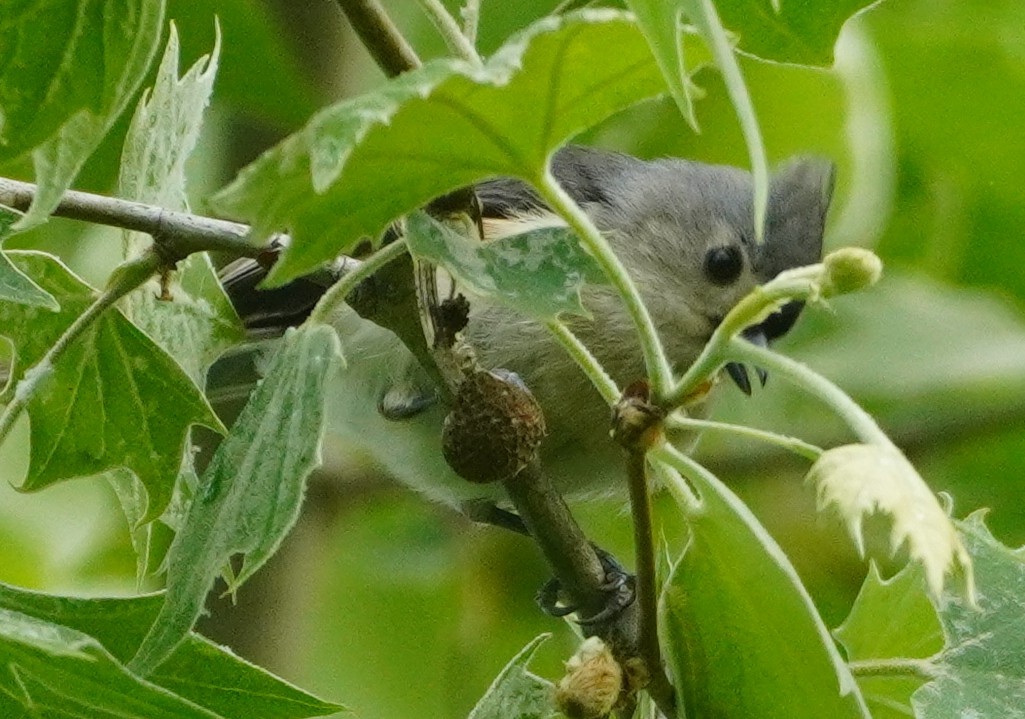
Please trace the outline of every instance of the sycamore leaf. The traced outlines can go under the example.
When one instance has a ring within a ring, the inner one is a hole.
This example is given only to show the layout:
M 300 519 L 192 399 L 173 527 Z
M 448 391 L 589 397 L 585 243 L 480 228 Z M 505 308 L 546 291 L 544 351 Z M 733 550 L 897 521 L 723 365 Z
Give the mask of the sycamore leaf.
M 848 659 L 856 668 L 859 663 L 898 660 L 925 660 L 939 653 L 944 647 L 944 635 L 940 620 L 928 594 L 922 566 L 910 563 L 889 580 L 883 580 L 876 565 L 872 561 L 864 584 L 846 620 L 833 633 L 846 650 Z M 855 676 L 875 719 L 901 719 L 913 715 L 911 697 L 928 680 L 910 673 L 898 674 L 866 673 L 861 675 L 856 671 Z
M 687 716 L 745 719 L 760 717 L 786 717 L 790 719 L 820 719 L 824 717 L 869 719 L 862 695 L 792 565 L 777 544 L 741 500 L 707 470 L 680 453 L 659 451 L 658 456 L 686 475 L 701 495 L 701 508 L 690 516 L 691 540 L 663 588 L 659 606 L 659 627 L 666 660 Z M 693 506 L 692 492 L 677 472 L 665 472 L 666 484 L 684 506 Z
M 971 560 L 950 517 L 911 464 L 896 448 L 865 444 L 854 444 L 826 450 L 810 469 L 806 481 L 816 486 L 818 510 L 831 506 L 838 511 L 860 553 L 864 555 L 863 518 L 875 512 L 885 513 L 893 519 L 889 545 L 894 552 L 906 542 L 910 558 L 922 563 L 930 589 L 938 596 L 942 592 L 945 574 L 959 569 L 963 572 L 967 596 L 971 598 L 973 591 Z
M 551 683 L 531 673 L 527 668 L 537 650 L 551 635 L 543 633 L 531 641 L 504 667 L 487 691 L 471 712 L 468 719 L 545 719 L 554 713 L 552 694 L 553 687 Z
M 31 306 L 41 307 L 55 311 L 59 310 L 59 306 L 53 296 L 43 290 L 28 277 L 14 266 L 4 253 L 0 250 L 0 299 Z M 24 216 L 16 210 L 0 205 L 0 243 L 11 233 L 12 226 Z
M 27 407 L 31 425 L 29 469 L 21 490 L 36 490 L 65 479 L 93 475 L 115 467 L 127 467 L 143 482 L 149 497 L 147 518 L 158 517 L 168 502 L 179 468 L 189 426 L 199 423 L 222 432 L 223 427 L 204 397 L 178 364 L 114 308 L 101 315 L 50 367 L 36 364 L 78 316 L 95 300 L 97 292 L 52 256 L 35 252 L 10 252 L 15 264 L 61 303 L 60 312 L 48 312 L 0 300 L 0 331 L 14 343 L 16 356 L 8 398 L 15 392 L 29 393 Z
M 178 79 L 179 43 L 176 28 L 172 22 L 168 43 L 159 67 L 152 93 L 147 91 L 140 100 L 127 134 L 120 169 L 118 196 L 178 211 L 188 211 L 185 183 L 185 162 L 195 147 L 214 82 L 219 54 L 219 33 L 210 56 L 201 57 L 182 77 Z M 157 280 L 151 280 L 142 290 L 131 293 L 120 303 L 126 315 L 183 366 L 197 385 L 203 385 L 207 368 L 226 349 L 242 340 L 244 333 L 205 253 L 197 253 L 180 262 L 170 287 L 172 302 L 160 301 Z M 137 255 L 152 242 L 148 235 L 125 231 L 124 236 L 124 259 Z
M 547 17 L 514 37 L 481 68 L 458 61 L 433 62 L 393 80 L 376 92 L 326 109 L 314 117 L 303 131 L 290 137 L 249 166 L 212 202 L 221 211 L 250 221 L 257 239 L 283 228 L 289 228 L 295 241 L 270 275 L 275 286 L 336 257 L 364 236 L 376 236 L 391 220 L 450 190 L 496 175 L 518 176 L 537 183 L 549 155 L 570 137 L 627 106 L 665 91 L 665 84 L 643 38 L 629 14 L 610 10 L 593 10 L 560 17 Z
M 485 243 L 472 240 L 444 225 L 423 212 L 414 212 L 407 218 L 406 231 L 410 249 L 416 256 L 442 266 L 458 278 L 460 284 L 477 294 L 489 297 L 533 316 L 553 317 L 562 312 L 587 315 L 580 301 L 580 290 L 585 283 L 604 284 L 607 280 L 592 257 L 585 252 L 573 231 L 564 225 L 542 227 Z
M 1025 548 L 1012 550 L 997 541 L 984 524 L 984 512 L 976 512 L 959 524 L 975 567 L 978 591 L 975 606 L 955 592 L 946 592 L 939 603 L 939 616 L 946 635 L 946 647 L 938 659 L 939 677 L 919 690 L 911 698 L 918 719 L 960 719 L 968 717 L 1009 719 L 1025 715 L 1025 598 L 1022 589 L 1025 584 Z
M 273 554 L 298 517 L 307 475 L 319 464 L 324 415 L 324 385 L 339 350 L 335 330 L 322 325 L 291 331 L 284 339 L 261 382 L 206 469 L 183 522 L 168 553 L 167 591 L 164 605 L 130 666 L 141 675 L 148 675 L 167 658 L 196 622 L 211 584 L 234 554 L 245 554 L 242 568 L 229 589 L 233 591 Z
M 10 691 L 12 678 L 30 676 L 41 691 L 29 689 L 29 698 L 52 709 L 55 714 L 96 717 L 154 717 L 143 702 L 154 697 L 167 702 L 177 701 L 183 716 L 222 717 L 226 719 L 247 719 L 255 715 L 265 719 L 298 719 L 341 711 L 342 707 L 319 700 L 192 632 L 162 668 L 144 681 L 130 675 L 121 667 L 133 654 L 163 603 L 160 594 L 128 598 L 77 598 L 40 594 L 0 584 L 0 611 L 15 622 L 0 621 L 0 664 L 10 672 L 0 672 L 0 686 L 12 695 L 5 698 L 0 690 L 0 715 L 7 717 L 23 716 L 22 708 L 14 709 L 19 692 Z M 10 647 L 4 634 L 20 628 L 34 631 L 32 660 L 25 662 L 25 647 Z M 69 656 L 78 663 L 62 661 Z
M 769 5 L 774 0 L 716 0 L 716 8 L 728 28 L 738 34 L 740 50 L 767 60 L 817 66 L 832 66 L 836 40 L 844 23 L 858 13 L 876 4 L 880 0 L 817 0 L 813 2 L 783 1 L 780 8 L 775 9 Z
M 164 0 L 38 0 L 34 2 L 0 2 L 0 27 L 4 33 L 0 58 L 0 159 L 13 158 L 32 150 L 38 189 L 29 212 L 18 225 L 25 228 L 44 220 L 125 107 L 140 84 L 157 47 L 164 8 Z

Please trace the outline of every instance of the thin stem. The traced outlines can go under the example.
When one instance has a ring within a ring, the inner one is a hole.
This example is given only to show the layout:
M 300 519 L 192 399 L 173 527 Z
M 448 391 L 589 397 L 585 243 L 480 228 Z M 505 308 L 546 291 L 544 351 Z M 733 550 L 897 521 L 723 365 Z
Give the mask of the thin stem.
M 925 659 L 901 658 L 881 659 L 855 661 L 849 662 L 849 667 L 853 675 L 857 677 L 910 677 L 928 680 L 935 679 L 939 674 L 938 669 L 934 663 Z
M 622 298 L 637 330 L 647 369 L 655 397 L 661 399 L 668 391 L 672 381 L 671 368 L 653 321 L 636 286 L 601 233 L 589 217 L 559 185 L 550 172 L 546 171 L 539 184 L 539 189 L 549 205 L 563 217 L 576 233 L 580 240 L 596 260 L 606 276 Z
M 770 311 L 782 303 L 793 300 L 808 300 L 818 295 L 819 281 L 823 271 L 823 264 L 817 264 L 781 273 L 778 277 L 765 285 L 756 287 L 731 310 L 716 329 L 698 357 L 668 394 L 663 406 L 671 410 L 683 404 L 696 387 L 707 379 L 726 361 L 729 345 L 733 338 L 750 325 L 760 321 Z
M 416 53 L 377 0 L 336 0 L 353 29 L 374 60 L 386 75 L 394 77 L 413 69 L 420 67 L 421 63 Z
M 754 179 L 754 223 L 757 242 L 761 244 L 763 237 L 768 195 L 768 169 L 764 144 L 752 101 L 745 82 L 734 50 L 712 0 L 689 0 L 685 8 L 689 18 L 698 28 L 712 52 L 716 66 L 723 78 L 729 97 L 734 108 L 747 146 Z
M 139 257 L 123 264 L 114 270 L 107 287 L 85 311 L 77 317 L 37 363 L 25 373 L 15 389 L 13 398 L 0 416 L 0 442 L 4 441 L 39 385 L 53 369 L 55 364 L 69 347 L 76 340 L 109 308 L 121 298 L 144 283 L 159 270 L 163 262 L 156 252 L 148 252 Z
M 247 241 L 251 228 L 244 224 L 168 210 L 156 206 L 79 191 L 66 191 L 53 214 L 57 216 L 142 232 L 151 235 L 155 245 L 166 259 L 173 261 L 199 251 L 215 251 L 224 252 L 236 257 L 257 257 L 263 249 Z M 37 190 L 36 185 L 0 177 L 0 204 L 23 211 L 27 210 Z
M 471 45 L 475 47 L 476 45 L 480 14 L 481 0 L 466 0 L 466 1 L 461 11 L 461 15 L 464 23 L 463 30 L 463 34 Z
M 471 41 L 466 37 L 456 21 L 439 0 L 417 0 L 420 6 L 445 41 L 449 49 L 452 53 L 477 66 L 482 66 L 482 61 Z
M 553 319 L 546 322 L 546 326 L 587 376 L 606 402 L 611 405 L 618 401 L 621 395 L 621 391 L 613 380 L 590 351 L 570 329 L 561 320 Z
M 822 448 L 794 437 L 742 425 L 693 418 L 675 415 L 667 419 L 667 426 L 687 430 L 724 432 L 772 444 L 789 451 L 813 462 L 817 460 L 823 452 Z
M 862 441 L 888 447 L 894 446 L 891 440 L 879 427 L 873 418 L 836 385 L 801 363 L 779 354 L 756 346 L 740 338 L 735 338 L 730 343 L 729 350 L 730 358 L 736 361 L 749 362 L 762 367 L 784 378 L 822 400 L 846 422 Z
M 642 451 L 629 451 L 627 458 L 627 473 L 634 533 L 636 584 L 636 601 L 639 607 L 638 650 L 649 676 L 648 692 L 666 718 L 675 716 L 675 702 L 673 690 L 665 675 L 657 634 L 657 600 L 655 554 L 650 497 L 648 488 L 646 452 Z
M 400 237 L 377 251 L 368 257 L 336 283 L 323 295 L 309 316 L 308 321 L 316 323 L 328 323 L 353 290 L 363 281 L 371 276 L 385 265 L 403 255 L 407 251 L 406 238 Z

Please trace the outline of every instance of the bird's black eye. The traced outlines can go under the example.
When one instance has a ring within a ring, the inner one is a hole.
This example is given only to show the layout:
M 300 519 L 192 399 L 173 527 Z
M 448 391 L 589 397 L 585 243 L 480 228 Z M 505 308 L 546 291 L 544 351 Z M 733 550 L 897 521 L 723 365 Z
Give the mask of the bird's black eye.
M 743 267 L 743 259 L 740 249 L 735 246 L 725 246 L 711 249 L 706 254 L 704 265 L 704 272 L 711 282 L 718 285 L 728 285 L 737 279 Z

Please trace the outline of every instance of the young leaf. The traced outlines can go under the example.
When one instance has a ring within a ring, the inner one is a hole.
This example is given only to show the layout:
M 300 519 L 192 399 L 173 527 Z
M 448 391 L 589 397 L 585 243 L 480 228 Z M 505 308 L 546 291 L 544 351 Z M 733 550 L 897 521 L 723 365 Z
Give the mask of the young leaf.
M 28 213 L 18 225 L 24 228 L 38 223 L 50 213 L 83 164 L 109 130 L 141 82 L 157 47 L 164 7 L 164 0 L 42 0 L 31 3 L 3 2 L 0 6 L 0 47 L 5 48 L 0 63 L 0 159 L 12 159 L 32 149 L 38 190 Z
M 890 580 L 883 581 L 875 564 L 871 562 L 868 575 L 847 619 L 833 633 L 846 649 L 848 660 L 853 663 L 891 662 L 895 666 L 902 663 L 910 665 L 939 653 L 944 648 L 944 634 L 938 615 L 929 598 L 922 568 L 916 564 L 909 564 Z M 895 669 L 892 673 L 855 673 L 860 688 L 872 712 L 873 719 L 900 719 L 913 715 L 911 695 L 928 680 L 909 671 L 902 673 Z
M 1021 716 L 1025 700 L 1025 603 L 1021 592 L 1025 581 L 1025 548 L 1011 550 L 998 542 L 984 524 L 984 512 L 976 512 L 959 524 L 973 560 L 978 580 L 977 608 L 953 591 L 945 594 L 939 606 L 939 614 L 948 643 L 939 659 L 940 669 L 939 677 L 917 691 L 911 699 L 919 719 L 950 719 L 969 716 L 984 718 Z
M 179 43 L 176 28 L 172 22 L 168 43 L 159 67 L 152 95 L 147 91 L 139 103 L 126 136 L 120 171 L 118 196 L 174 210 L 187 211 L 184 163 L 195 147 L 216 74 L 219 51 L 219 34 L 210 56 L 201 57 L 179 80 L 177 74 L 179 59 Z M 127 296 L 122 303 L 125 314 L 182 364 L 197 385 L 203 385 L 207 368 L 224 350 L 242 340 L 244 333 L 205 252 L 188 257 L 180 263 L 170 290 L 173 302 L 160 301 L 156 280 Z M 152 242 L 146 234 L 125 231 L 124 235 L 125 259 L 135 256 Z
M 190 633 L 164 666 L 145 680 L 123 680 L 129 691 L 115 700 L 127 703 L 134 692 L 161 687 L 181 700 L 214 712 L 225 719 L 246 719 L 255 715 L 269 719 L 298 719 L 341 711 L 343 707 L 323 701 L 254 666 L 196 634 Z M 48 636 L 70 635 L 86 646 L 102 645 L 103 655 L 122 665 L 132 656 L 162 605 L 160 594 L 128 598 L 77 598 L 40 594 L 0 584 L 0 611 L 28 618 Z M 79 695 L 61 697 L 55 709 L 67 711 L 94 697 L 87 691 Z M 0 648 L 3 666 L 8 667 L 6 652 Z M 12 712 L 3 712 L 4 717 L 20 716 Z M 102 681 L 99 666 L 94 678 Z M 59 669 L 51 665 L 47 668 L 56 673 Z
M 496 174 L 516 176 L 537 182 L 549 154 L 568 138 L 621 109 L 666 89 L 637 25 L 623 12 L 594 10 L 565 17 L 548 17 L 512 39 L 481 69 L 459 62 L 433 63 L 394 80 L 379 92 L 323 110 L 301 131 L 261 157 L 213 200 L 221 211 L 250 220 L 257 238 L 286 226 L 296 241 L 270 275 L 272 284 L 280 284 L 331 259 L 364 236 L 376 236 L 392 219 L 450 190 Z
M 444 267 L 459 279 L 460 283 L 473 291 L 537 317 L 553 317 L 562 312 L 587 315 L 578 295 L 584 283 L 606 283 L 606 278 L 591 256 L 584 251 L 572 230 L 564 225 L 543 227 L 485 243 L 472 241 L 422 212 L 414 212 L 408 218 L 406 228 L 410 249 L 414 254 Z
M 115 308 L 106 312 L 72 343 L 53 366 L 34 366 L 80 314 L 94 301 L 97 292 L 52 256 L 34 252 L 10 252 L 17 267 L 60 301 L 61 311 L 51 313 L 0 300 L 0 331 L 14 343 L 16 355 L 8 396 L 32 386 L 27 406 L 31 424 L 29 470 L 21 489 L 36 490 L 65 479 L 96 474 L 115 467 L 127 467 L 144 483 L 149 497 L 147 519 L 158 517 L 168 502 L 179 468 L 189 426 L 199 423 L 223 432 L 221 424 L 203 396 L 180 367 Z
M 937 596 L 942 592 L 945 575 L 957 569 L 963 570 L 967 596 L 971 597 L 974 591 L 970 558 L 948 514 L 914 468 L 897 449 L 873 444 L 852 444 L 825 451 L 810 469 L 806 481 L 816 486 L 818 510 L 834 506 L 847 526 L 860 554 L 865 552 L 861 520 L 874 512 L 883 512 L 893 517 L 890 546 L 895 551 L 906 542 L 911 559 L 921 562 L 930 588 Z
M 797 2 L 784 0 L 778 11 L 770 7 L 770 0 L 716 0 L 716 7 L 726 26 L 739 35 L 739 46 L 741 50 L 767 60 L 817 66 L 831 66 L 833 59 L 834 47 L 841 28 L 846 21 L 856 14 L 876 4 L 880 0 L 819 0 L 815 2 Z
M 529 672 L 527 667 L 540 645 L 549 638 L 550 634 L 542 634 L 531 641 L 504 667 L 487 691 L 471 712 L 468 719 L 545 719 L 554 713 L 552 698 L 553 687 L 551 683 Z
M 53 296 L 43 290 L 28 277 L 14 266 L 0 249 L 0 299 L 36 307 L 41 307 L 56 311 L 61 309 Z M 0 243 L 10 235 L 12 226 L 24 216 L 16 210 L 0 205 Z
M 273 553 L 298 517 L 306 477 L 319 464 L 323 419 L 325 381 L 338 353 L 337 335 L 330 327 L 317 326 L 290 332 L 275 355 L 265 376 L 205 471 L 196 494 L 169 552 L 166 601 L 130 667 L 141 675 L 148 675 L 167 658 L 193 625 L 202 610 L 203 601 L 214 580 L 233 554 L 245 553 L 244 562 L 231 590 L 241 584 Z
M 689 458 L 674 454 L 665 458 L 686 474 L 702 495 L 702 511 L 691 519 L 691 540 L 664 587 L 660 603 L 660 625 L 667 661 L 687 716 L 714 716 L 722 719 L 772 717 L 819 719 L 826 717 L 869 717 L 863 698 L 791 563 L 751 512 L 729 489 Z M 669 471 L 669 488 L 676 493 L 690 494 L 679 476 Z

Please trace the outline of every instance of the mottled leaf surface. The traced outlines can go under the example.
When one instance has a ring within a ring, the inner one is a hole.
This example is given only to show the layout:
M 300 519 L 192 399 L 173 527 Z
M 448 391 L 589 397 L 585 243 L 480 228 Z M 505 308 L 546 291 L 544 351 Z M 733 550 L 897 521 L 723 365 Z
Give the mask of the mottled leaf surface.
M 180 366 L 116 309 L 109 310 L 92 323 L 52 366 L 37 366 L 43 356 L 79 315 L 95 300 L 97 292 L 52 256 L 34 252 L 10 252 L 16 265 L 61 303 L 57 313 L 0 300 L 0 331 L 13 342 L 16 354 L 12 378 L 23 382 L 6 390 L 7 399 L 15 392 L 30 392 L 27 407 L 31 424 L 29 469 L 21 488 L 33 491 L 65 479 L 96 474 L 115 467 L 129 468 L 143 483 L 149 496 L 147 518 L 157 517 L 168 503 L 179 468 L 189 426 L 196 424 L 223 429 L 204 397 Z
M 231 589 L 241 584 L 272 554 L 297 519 L 308 474 L 319 465 L 324 406 L 324 383 L 339 353 L 335 330 L 322 325 L 289 332 L 269 365 L 268 371 L 202 476 L 200 484 L 168 554 L 167 592 L 164 605 L 131 665 L 140 675 L 148 675 L 168 657 L 198 619 L 209 587 L 234 554 L 245 554 L 243 565 Z
M 551 683 L 531 673 L 527 668 L 538 648 L 551 635 L 545 634 L 537 637 L 519 652 L 503 669 L 470 714 L 468 719 L 546 719 L 554 714 L 553 699 L 553 688 Z
M 1011 719 L 1025 717 L 1025 591 L 1025 548 L 1013 550 L 999 543 L 984 524 L 984 512 L 977 512 L 960 523 L 964 538 L 975 565 L 978 607 L 972 607 L 957 593 L 946 594 L 939 605 L 939 614 L 948 644 L 939 659 L 940 676 L 916 692 L 911 699 L 919 719 L 960 719 L 967 717 Z
M 481 70 L 459 61 L 441 61 L 401 76 L 377 92 L 326 109 L 312 119 L 307 127 L 258 159 L 213 201 L 222 212 L 252 222 L 257 239 L 287 227 L 296 241 L 270 276 L 277 285 L 342 253 L 363 236 L 376 236 L 391 220 L 446 192 L 489 176 L 510 175 L 538 181 L 550 153 L 572 136 L 624 107 L 665 91 L 665 84 L 640 31 L 626 13 L 598 10 L 542 20 L 509 41 Z
M 9 682 L 15 672 L 21 677 L 31 675 L 41 691 L 30 696 L 46 701 L 55 716 L 80 716 L 83 709 L 90 716 L 144 717 L 155 716 L 143 702 L 154 697 L 181 710 L 180 716 L 221 717 L 225 719 L 247 719 L 255 715 L 269 719 L 298 719 L 341 711 L 342 707 L 319 700 L 191 632 L 162 668 L 144 681 L 128 674 L 122 666 L 133 654 L 162 605 L 161 595 L 151 595 L 129 598 L 75 598 L 36 593 L 0 584 L 0 611 L 21 621 L 22 627 L 37 632 L 40 637 L 27 665 L 17 661 L 29 651 L 19 646 L 15 651 L 0 637 L 0 662 L 11 672 L 0 674 L 0 687 Z M 3 717 L 25 716 L 16 692 L 12 692 L 11 711 L 4 711 Z M 138 713 L 120 713 L 134 706 Z M 5 709 L 4 698 L 0 692 L 0 709 Z M 70 686 L 80 690 L 71 695 Z
M 0 5 L 0 30 L 4 39 L 0 52 L 0 159 L 10 159 L 32 150 L 39 190 L 22 225 L 36 224 L 48 215 L 137 89 L 156 50 L 161 30 L 164 0 L 36 0 L 32 2 L 5 2 Z
M 52 310 L 58 310 L 59 306 L 53 296 L 43 290 L 28 277 L 14 266 L 4 253 L 0 250 L 0 299 L 31 306 L 46 308 Z M 0 244 L 11 232 L 12 226 L 21 219 L 22 213 L 4 206 L 0 206 Z
M 444 267 L 458 278 L 461 286 L 537 317 L 553 317 L 562 312 L 584 315 L 588 314 L 580 302 L 580 289 L 585 283 L 602 284 L 607 281 L 596 262 L 582 247 L 572 230 L 564 226 L 542 228 L 485 243 L 475 241 L 453 230 L 422 212 L 409 215 L 406 228 L 409 247 L 415 255 Z

